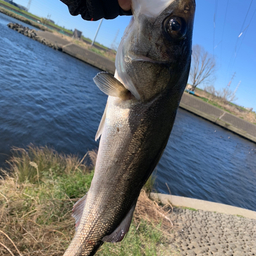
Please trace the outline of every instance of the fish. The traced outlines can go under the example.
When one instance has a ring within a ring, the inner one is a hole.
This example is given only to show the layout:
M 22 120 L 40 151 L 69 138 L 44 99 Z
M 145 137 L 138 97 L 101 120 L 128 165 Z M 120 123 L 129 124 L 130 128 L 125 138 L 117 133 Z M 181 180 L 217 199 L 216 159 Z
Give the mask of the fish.
M 143 186 L 152 173 L 160 159 L 166 146 L 173 126 L 179 103 L 187 82 L 190 68 L 192 47 L 192 39 L 195 8 L 195 0 L 132 0 L 132 7 L 133 17 L 125 31 L 117 51 L 115 64 L 116 68 L 114 76 L 106 72 L 101 72 L 95 76 L 94 81 L 101 91 L 108 95 L 106 107 L 97 132 L 95 138 L 100 140 L 94 175 L 88 193 L 74 205 L 73 216 L 76 221 L 76 232 L 64 256 L 94 255 L 104 242 L 120 242 L 128 231 L 139 194 Z

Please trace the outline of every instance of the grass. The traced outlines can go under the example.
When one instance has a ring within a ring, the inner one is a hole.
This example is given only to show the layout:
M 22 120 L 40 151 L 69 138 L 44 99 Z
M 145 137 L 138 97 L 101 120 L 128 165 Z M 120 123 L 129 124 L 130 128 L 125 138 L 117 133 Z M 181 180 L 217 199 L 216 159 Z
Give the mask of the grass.
M 220 98 L 210 94 L 202 89 L 196 88 L 196 93 L 200 95 L 199 96 L 198 98 L 218 108 L 236 116 L 240 118 L 253 124 L 256 124 L 256 113 L 245 108 L 241 106 L 239 106 L 231 102 L 226 101 Z
M 188 207 L 181 207 L 179 208 L 186 209 L 192 211 L 197 211 L 199 210 L 194 208 Z
M 88 48 L 89 50 L 99 55 L 104 56 L 104 52 L 103 51 L 93 47 Z
M 40 17 L 37 16 L 30 13 L 15 6 L 7 2 L 0 0 L 0 3 L 17 11 L 24 14 L 32 17 L 36 19 L 40 20 Z
M 51 30 L 50 30 L 45 26 L 41 24 L 38 24 L 38 23 L 31 20 L 15 13 L 5 8 L 0 6 L 0 12 L 4 14 L 14 18 L 20 20 L 25 23 L 33 26 L 39 29 L 44 31 L 48 31 L 51 32 Z
M 96 156 L 96 152 L 89 152 L 82 160 L 75 156 L 66 155 L 62 155 L 51 149 L 46 147 L 39 147 L 30 146 L 26 149 L 14 148 L 12 151 L 12 157 L 8 160 L 9 170 L 1 170 L 5 176 L 0 181 L 0 255 L 39 256 L 39 255 L 56 256 L 62 255 L 68 246 L 74 234 L 74 221 L 70 214 L 74 203 L 88 191 L 93 175 L 93 167 L 89 168 L 85 163 L 86 157 L 89 156 L 95 163 Z M 167 211 L 149 199 L 145 191 L 142 191 L 135 210 L 132 224 L 129 232 L 125 239 L 120 243 L 114 244 L 105 243 L 100 249 L 97 255 L 149 255 L 161 255 L 159 251 L 159 245 L 165 245 L 167 240 L 166 232 L 172 228 L 172 222 L 166 217 Z M 149 184 L 146 189 L 151 189 Z M 152 184 L 152 179 L 149 183 Z
M 227 112 L 232 113 L 232 112 L 226 109 L 220 105 L 215 101 L 213 101 L 203 97 L 200 97 L 200 99 L 207 103 L 212 105 L 218 108 Z
M 162 239 L 162 233 L 151 225 L 144 221 L 141 221 L 140 225 L 137 225 L 133 222 L 130 228 L 130 230 L 127 236 L 121 243 L 115 244 L 108 243 L 103 246 L 98 253 L 98 255 L 106 256 L 113 255 L 125 256 L 132 255 L 130 256 L 137 255 L 143 255 L 154 256 L 158 254 L 157 249 L 155 245 L 160 244 Z
M 0 0 L 0 3 L 15 10 L 20 13 L 32 18 L 33 19 L 34 19 L 41 22 L 42 20 L 42 18 L 31 13 L 21 9 L 15 6 L 4 1 Z M 46 25 L 48 24 L 55 28 L 55 29 L 59 31 L 59 30 L 63 31 L 69 35 L 72 36 L 73 34 L 73 32 L 63 27 L 57 25 L 51 22 L 46 19 L 43 20 L 47 20 L 47 24 Z M 21 16 L 17 14 L 16 14 L 16 16 Z M 17 17 L 15 17 L 19 19 L 21 18 Z M 26 21 L 21 20 L 24 22 Z M 35 23 L 37 22 L 32 21 Z M 13 11 L 8 11 L 11 12 Z
M 41 21 L 41 23 L 36 22 L 21 15 L 17 14 L 14 12 L 8 9 L 1 7 L 0 8 L 0 12 L 4 13 L 4 14 L 14 18 L 22 21 L 27 24 L 29 24 L 41 30 L 46 31 L 52 32 L 61 37 L 65 36 L 66 39 L 93 52 L 97 54 L 105 57 L 114 62 L 115 60 L 116 52 L 102 45 L 95 41 L 95 45 L 101 47 L 101 50 L 94 47 L 90 47 L 91 40 L 83 36 L 82 37 L 83 40 L 80 40 L 72 39 L 73 32 L 70 30 L 66 29 L 48 21 L 48 20 L 40 18 L 29 13 L 25 12 L 27 16 L 30 16 L 37 20 Z M 19 11 L 21 14 L 22 12 L 20 9 L 16 7 Z M 6 3 L 1 0 L 0 1 L 0 3 L 4 3 L 5 4 Z M 61 33 L 61 32 L 65 32 L 65 35 Z M 49 25 L 52 27 L 47 27 L 47 25 Z M 42 23 L 43 19 L 45 23 Z
M 240 218 L 246 218 L 242 215 L 235 215 Z

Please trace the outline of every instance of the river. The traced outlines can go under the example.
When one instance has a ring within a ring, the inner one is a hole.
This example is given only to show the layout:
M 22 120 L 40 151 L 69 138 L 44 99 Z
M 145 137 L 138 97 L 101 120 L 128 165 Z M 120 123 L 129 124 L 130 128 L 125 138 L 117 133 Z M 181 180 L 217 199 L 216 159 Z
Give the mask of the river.
M 98 143 L 93 140 L 106 103 L 106 97 L 94 84 L 92 80 L 99 70 L 65 54 L 51 49 L 8 28 L 7 23 L 17 21 L 0 13 L 0 137 L 0 165 L 4 165 L 10 154 L 12 147 L 25 147 L 31 143 L 37 146 L 49 146 L 61 153 L 75 154 L 81 157 L 89 150 L 97 149 Z M 160 192 L 218 202 L 250 209 L 256 211 L 256 145 L 205 120 L 183 110 L 179 109 L 174 127 L 166 149 L 154 173 L 155 179 L 155 189 Z

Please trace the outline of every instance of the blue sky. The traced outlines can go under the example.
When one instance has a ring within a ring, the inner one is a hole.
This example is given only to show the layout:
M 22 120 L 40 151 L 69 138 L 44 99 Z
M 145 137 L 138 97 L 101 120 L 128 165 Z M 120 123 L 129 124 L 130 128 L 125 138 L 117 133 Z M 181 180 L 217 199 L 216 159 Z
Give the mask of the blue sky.
M 256 112 L 256 85 L 254 76 L 256 73 L 256 1 L 252 0 L 196 0 L 197 7 L 194 27 L 193 44 L 198 44 L 204 47 L 204 49 L 215 56 L 217 64 L 216 79 L 212 83 L 217 90 L 226 87 L 235 72 L 235 75 L 229 88 L 234 91 L 241 80 L 241 82 L 236 94 L 237 100 L 235 103 L 245 107 L 253 107 Z M 69 29 L 77 28 L 82 31 L 84 36 L 93 39 L 98 26 L 100 22 L 89 22 L 85 21 L 79 16 L 75 17 L 70 15 L 67 7 L 59 0 L 32 0 L 30 10 L 30 12 L 42 17 L 46 17 L 51 14 L 51 19 L 59 25 Z M 126 27 L 130 21 L 130 17 L 119 17 L 113 20 L 104 20 L 102 24 L 101 29 L 96 40 L 106 46 L 111 47 L 113 43 L 117 46 Z M 13 0 L 17 3 L 27 7 L 29 0 Z

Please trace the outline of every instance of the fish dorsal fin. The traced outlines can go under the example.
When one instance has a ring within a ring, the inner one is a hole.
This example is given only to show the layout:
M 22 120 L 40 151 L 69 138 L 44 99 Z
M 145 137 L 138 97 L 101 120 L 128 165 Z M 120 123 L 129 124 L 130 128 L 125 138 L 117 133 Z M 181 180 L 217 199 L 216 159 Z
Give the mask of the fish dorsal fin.
M 129 231 L 129 229 L 132 219 L 133 214 L 136 204 L 136 202 L 131 208 L 126 216 L 117 228 L 109 235 L 105 236 L 102 240 L 104 242 L 111 242 L 113 243 L 122 241 L 122 240 L 127 232 Z
M 75 223 L 76 231 L 78 227 L 80 223 L 80 222 L 83 212 L 85 205 L 87 194 L 86 195 L 82 197 L 82 198 L 77 201 L 73 207 L 72 212 L 72 216 L 75 220 Z
M 95 141 L 97 141 L 101 135 L 102 134 L 105 122 L 107 109 L 107 104 L 109 103 L 107 103 L 102 117 L 98 128 L 97 132 L 95 136 Z
M 121 82 L 117 80 L 114 76 L 109 73 L 105 72 L 101 72 L 97 74 L 93 79 L 95 83 L 101 91 L 105 93 L 106 95 L 115 97 L 119 97 L 123 99 L 127 99 L 131 94 L 124 86 Z

